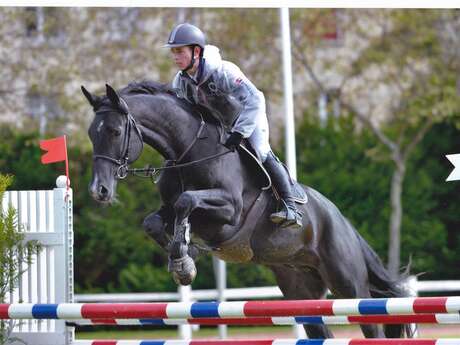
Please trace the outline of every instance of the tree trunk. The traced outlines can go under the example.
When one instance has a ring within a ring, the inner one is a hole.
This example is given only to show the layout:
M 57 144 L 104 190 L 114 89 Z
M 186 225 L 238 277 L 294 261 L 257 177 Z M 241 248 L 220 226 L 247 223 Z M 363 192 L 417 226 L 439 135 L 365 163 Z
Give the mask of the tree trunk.
M 398 155 L 398 157 L 394 159 L 396 167 L 392 177 L 391 188 L 391 211 L 389 235 L 388 258 L 388 269 L 391 277 L 396 278 L 398 277 L 400 268 L 400 258 L 401 236 L 402 208 L 402 190 L 406 167 L 405 161 Z

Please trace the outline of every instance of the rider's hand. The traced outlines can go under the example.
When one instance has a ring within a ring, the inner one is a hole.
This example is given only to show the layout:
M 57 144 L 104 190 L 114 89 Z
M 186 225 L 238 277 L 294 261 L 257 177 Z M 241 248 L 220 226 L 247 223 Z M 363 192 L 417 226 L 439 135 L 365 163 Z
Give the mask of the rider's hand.
M 232 132 L 224 144 L 224 146 L 233 151 L 239 146 L 243 138 L 243 135 L 237 132 Z

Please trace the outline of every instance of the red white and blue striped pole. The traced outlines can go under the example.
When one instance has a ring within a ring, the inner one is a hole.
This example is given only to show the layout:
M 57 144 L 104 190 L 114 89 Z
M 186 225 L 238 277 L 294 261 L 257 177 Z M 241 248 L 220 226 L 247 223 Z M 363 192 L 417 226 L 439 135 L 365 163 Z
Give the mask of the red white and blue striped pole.
M 0 304 L 0 319 L 101 319 L 139 319 L 152 318 L 165 319 L 178 318 L 182 319 L 197 318 L 211 318 L 218 317 L 222 318 L 243 317 L 311 316 L 333 316 L 376 315 L 402 315 L 444 313 L 458 313 L 460 309 L 460 296 L 452 297 L 426 297 L 404 298 L 374 299 L 310 300 L 262 301 L 234 302 L 204 302 L 186 303 L 182 302 L 160 303 L 113 303 L 63 304 Z
M 78 340 L 73 343 L 75 345 L 229 345 L 233 344 L 240 345 L 460 345 L 460 339 L 455 339 L 267 339 L 263 340 L 255 339 L 213 340 L 117 340 Z
M 83 326 L 96 325 L 134 325 L 138 326 L 147 325 L 155 325 L 159 326 L 192 324 L 207 325 L 268 325 L 266 326 L 281 325 L 310 324 L 339 325 L 360 324 L 406 324 L 413 323 L 446 324 L 460 324 L 460 314 L 427 314 L 405 315 L 376 315 L 354 316 L 311 316 L 289 317 L 259 317 L 237 318 L 207 318 L 185 319 L 86 319 L 69 321 L 69 325 Z

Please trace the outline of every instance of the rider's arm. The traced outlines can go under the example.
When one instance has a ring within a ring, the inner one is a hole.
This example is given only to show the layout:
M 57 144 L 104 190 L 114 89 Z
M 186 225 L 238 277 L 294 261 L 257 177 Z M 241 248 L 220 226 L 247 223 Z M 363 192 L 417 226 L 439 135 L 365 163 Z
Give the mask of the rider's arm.
M 232 129 L 232 132 L 238 132 L 245 138 L 250 137 L 257 124 L 257 118 L 260 112 L 265 113 L 265 101 L 263 93 L 257 89 L 254 85 L 241 71 L 237 66 L 229 62 L 224 62 L 220 76 L 221 88 L 223 91 L 227 93 L 242 105 L 242 109 Z

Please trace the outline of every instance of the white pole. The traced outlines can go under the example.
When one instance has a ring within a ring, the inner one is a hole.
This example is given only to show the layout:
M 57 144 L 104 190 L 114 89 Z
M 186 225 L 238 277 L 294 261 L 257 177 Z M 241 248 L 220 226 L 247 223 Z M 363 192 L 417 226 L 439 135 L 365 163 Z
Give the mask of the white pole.
M 327 97 L 326 93 L 322 92 L 321 93 L 319 96 L 318 101 L 319 117 L 321 125 L 324 126 L 326 125 L 328 117 L 327 106 Z
M 292 178 L 297 179 L 296 160 L 295 135 L 294 118 L 293 96 L 292 83 L 292 69 L 290 33 L 289 14 L 289 9 L 285 7 L 280 9 L 282 40 L 282 55 L 283 65 L 284 87 L 285 119 L 285 131 L 286 153 L 286 162 Z
M 289 11 L 287 7 L 280 8 L 280 16 L 282 39 L 282 51 L 284 86 L 285 121 L 286 161 L 288 168 L 293 179 L 297 179 L 296 160 L 295 135 L 293 98 L 292 77 L 291 41 L 290 36 Z M 307 338 L 306 333 L 302 325 L 294 325 L 293 330 L 296 338 Z
M 223 260 L 213 257 L 213 265 L 216 283 L 216 286 L 218 294 L 218 302 L 225 302 L 226 277 L 226 264 Z M 219 339 L 227 339 L 227 325 L 218 325 L 219 335 Z
M 417 297 L 418 295 L 417 285 L 418 279 L 416 275 L 412 275 L 407 278 L 405 282 L 405 287 L 407 291 L 408 289 L 408 295 L 412 297 Z M 413 337 L 414 338 L 418 338 L 419 334 L 418 333 L 418 329 L 417 324 L 409 324 Z
M 178 290 L 179 294 L 180 302 L 190 302 L 191 300 L 191 285 L 184 286 L 180 285 L 179 284 Z M 192 330 L 191 325 L 180 325 L 178 326 L 179 330 L 179 335 L 181 339 L 188 340 L 192 339 Z

